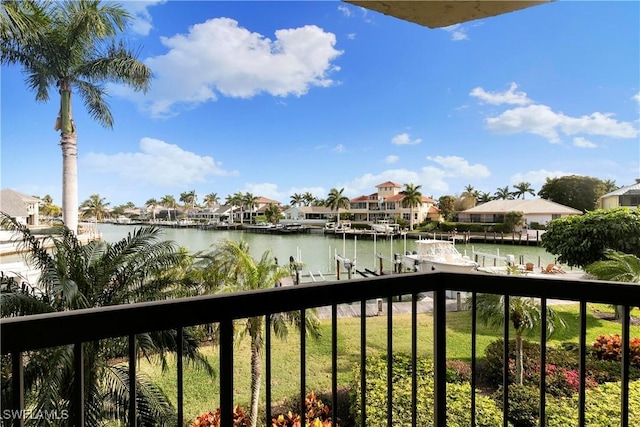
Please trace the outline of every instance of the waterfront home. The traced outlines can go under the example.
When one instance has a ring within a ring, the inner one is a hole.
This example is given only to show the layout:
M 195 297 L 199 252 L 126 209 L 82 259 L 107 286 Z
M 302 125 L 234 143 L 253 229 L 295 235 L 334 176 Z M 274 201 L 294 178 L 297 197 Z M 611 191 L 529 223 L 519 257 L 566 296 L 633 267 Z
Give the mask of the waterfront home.
M 607 209 L 617 207 L 624 207 L 635 208 L 640 206 L 640 178 L 637 178 L 635 184 L 623 187 L 619 189 L 601 196 L 598 200 L 598 206 L 603 209 Z
M 351 199 L 349 212 L 352 216 L 353 221 L 374 223 L 383 221 L 394 222 L 396 218 L 401 218 L 407 221 L 410 221 L 411 209 L 403 203 L 404 197 L 401 193 L 403 187 L 395 182 L 387 181 L 376 186 L 377 192 L 368 195 L 364 195 Z M 434 221 L 440 221 L 441 217 L 439 209 L 435 206 L 436 201 L 426 196 L 422 196 L 422 204 L 413 207 L 413 223 L 418 224 L 428 219 Z
M 487 202 L 461 212 L 458 215 L 458 221 L 463 222 L 486 223 L 499 223 L 504 222 L 505 215 L 509 212 L 522 212 L 524 217 L 525 224 L 530 225 L 533 223 L 544 225 L 548 224 L 551 220 L 571 215 L 582 215 L 581 211 L 544 199 L 537 199 L 525 200 L 521 199 L 507 200 L 500 199 Z
M 286 223 L 297 222 L 305 224 L 312 224 L 323 225 L 328 222 L 334 220 L 337 212 L 325 206 L 293 206 L 283 212 L 284 218 L 281 222 Z
M 39 226 L 39 199 L 31 196 L 26 195 L 10 189 L 2 189 L 0 193 L 0 210 L 4 212 L 17 221 L 22 224 L 32 226 Z

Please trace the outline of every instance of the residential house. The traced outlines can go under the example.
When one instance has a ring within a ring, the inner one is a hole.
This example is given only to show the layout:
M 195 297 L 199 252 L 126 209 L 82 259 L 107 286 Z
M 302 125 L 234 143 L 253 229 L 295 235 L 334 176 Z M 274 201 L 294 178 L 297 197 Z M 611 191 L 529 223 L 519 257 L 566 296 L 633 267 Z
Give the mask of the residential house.
M 351 199 L 349 213 L 351 214 L 354 221 L 375 223 L 381 221 L 393 222 L 397 217 L 409 221 L 411 213 L 411 209 L 403 204 L 402 186 L 391 181 L 387 181 L 376 186 L 377 192 L 368 195 L 364 195 Z M 439 209 L 435 206 L 436 201 L 426 196 L 422 196 L 422 204 L 413 208 L 413 223 L 418 224 L 426 220 L 439 221 L 441 220 Z
M 640 178 L 636 179 L 636 183 L 632 185 L 623 187 L 619 189 L 601 196 L 598 200 L 598 206 L 603 209 L 607 209 L 617 207 L 628 207 L 633 208 L 640 207 Z
M 314 224 L 323 225 L 335 218 L 336 212 L 325 206 L 292 206 L 283 212 L 284 218 L 281 222 L 285 224 L 290 223 L 298 222 L 306 224 Z
M 463 222 L 488 223 L 499 223 L 504 222 L 505 215 L 509 212 L 522 212 L 524 216 L 525 224 L 537 223 L 544 225 L 548 224 L 551 220 L 571 215 L 582 215 L 581 211 L 544 199 L 534 199 L 526 200 L 522 199 L 508 200 L 500 199 L 487 202 L 461 212 L 458 215 L 458 221 Z
M 209 208 L 206 208 L 190 212 L 189 215 L 189 219 L 204 222 L 212 223 L 229 222 L 233 214 L 234 208 L 230 205 L 217 205 Z
M 39 207 L 40 199 L 20 193 L 10 189 L 2 189 L 0 193 L 0 210 L 16 220 L 20 223 L 31 226 L 39 226 Z

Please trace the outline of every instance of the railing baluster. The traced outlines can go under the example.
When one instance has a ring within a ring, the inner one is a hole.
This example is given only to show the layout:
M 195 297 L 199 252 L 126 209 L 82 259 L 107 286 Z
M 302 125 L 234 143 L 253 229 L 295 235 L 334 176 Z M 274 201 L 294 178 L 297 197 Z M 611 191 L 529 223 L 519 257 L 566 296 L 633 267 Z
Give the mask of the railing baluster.
M 579 427 L 584 427 L 586 421 L 585 417 L 586 405 L 586 389 L 585 385 L 586 373 L 586 340 L 587 318 L 587 307 L 585 299 L 580 301 L 579 316 L 579 376 L 580 380 L 579 387 L 579 393 L 578 400 L 579 398 L 578 410 L 579 412 L 578 417 Z
M 541 319 L 540 326 L 541 324 L 540 347 L 540 385 L 539 383 L 540 390 L 539 397 L 540 401 L 539 420 L 539 427 L 546 427 L 546 360 L 547 350 L 546 346 L 547 336 L 547 298 L 541 298 Z
M 79 343 L 74 344 L 74 397 L 76 408 L 75 427 L 84 427 L 84 412 L 85 407 L 84 390 L 84 362 L 83 343 L 79 342 Z
M 477 293 L 473 291 L 471 299 L 471 427 L 476 427 L 476 363 L 477 343 L 476 339 L 477 329 Z
M 360 395 L 361 405 L 361 426 L 367 426 L 366 419 L 366 340 L 366 300 L 362 300 L 360 313 L 361 317 L 361 359 L 360 382 L 361 391 Z
M 503 297 L 503 307 L 504 311 L 503 314 L 504 318 L 503 333 L 503 403 L 503 427 L 508 427 L 509 404 L 508 400 L 509 370 L 509 334 L 510 302 L 510 296 L 506 294 Z
M 412 296 L 411 328 L 411 346 L 412 358 L 411 362 L 412 366 L 411 378 L 412 386 L 412 395 L 411 399 L 412 403 L 412 427 L 417 427 L 417 352 L 417 304 L 418 294 L 413 293 Z
M 390 294 L 387 299 L 387 426 L 392 427 L 393 413 L 393 377 L 392 379 L 393 371 L 393 336 L 392 332 L 393 324 L 393 310 L 392 297 Z
M 136 378 L 136 366 L 137 352 L 135 335 L 129 335 L 128 340 L 128 348 L 129 358 L 128 362 L 129 386 L 129 406 L 128 410 L 129 426 L 135 427 L 137 424 L 137 401 Z
M 23 357 L 22 352 L 14 352 L 12 355 L 12 400 L 13 408 L 11 409 L 18 411 L 19 414 L 22 414 L 24 410 L 24 376 Z M 14 427 L 24 427 L 24 416 L 18 416 L 14 418 L 13 423 Z
M 272 392 L 271 388 L 272 380 L 271 345 L 271 315 L 267 314 L 265 317 L 265 378 L 266 385 L 265 386 L 266 424 L 264 425 L 268 426 L 272 424 L 271 418 L 271 410 Z
M 229 318 L 220 322 L 220 397 L 221 419 L 221 427 L 232 427 L 233 425 L 233 383 L 233 320 Z
M 300 332 L 301 336 L 300 341 L 300 382 L 301 404 L 301 427 L 305 427 L 306 423 L 306 407 L 305 403 L 306 397 L 306 313 L 304 309 L 300 313 Z
M 176 329 L 176 357 L 177 365 L 176 367 L 177 373 L 177 427 L 183 427 L 184 421 L 184 406 L 183 369 L 184 339 L 182 326 Z
M 336 426 L 337 420 L 338 393 L 337 374 L 338 367 L 337 360 L 338 351 L 337 344 L 338 341 L 337 336 L 337 304 L 332 304 L 331 310 L 332 316 L 332 341 L 331 345 L 332 349 L 332 418 L 332 424 Z
M 623 308 L 622 321 L 622 356 L 621 363 L 622 367 L 621 378 L 621 427 L 629 427 L 629 385 L 630 363 L 630 306 L 624 304 Z
M 434 397 L 434 427 L 442 427 L 446 426 L 446 311 L 445 288 L 434 291 L 434 305 L 433 309 L 434 329 L 434 380 L 435 384 Z

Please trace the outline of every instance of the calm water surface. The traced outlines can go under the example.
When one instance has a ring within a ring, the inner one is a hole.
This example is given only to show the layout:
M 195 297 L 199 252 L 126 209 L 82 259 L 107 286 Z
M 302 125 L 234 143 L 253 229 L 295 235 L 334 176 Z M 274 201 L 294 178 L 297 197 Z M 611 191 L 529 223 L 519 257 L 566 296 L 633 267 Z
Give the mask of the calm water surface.
M 243 231 L 205 230 L 182 228 L 163 228 L 163 234 L 167 240 L 171 240 L 193 252 L 211 250 L 216 243 L 224 239 L 230 239 L 236 241 L 243 240 L 248 243 L 253 257 L 258 258 L 269 249 L 282 265 L 288 262 L 290 255 L 299 259 L 305 264 L 304 273 L 335 273 L 335 264 L 334 255 L 337 254 L 356 261 L 356 266 L 360 271 L 366 268 L 377 271 L 379 267 L 376 254 L 383 255 L 384 270 L 390 270 L 393 254 L 415 250 L 417 246 L 413 238 L 404 238 L 380 240 L 344 238 L 320 234 L 293 234 L 289 235 L 261 234 Z M 481 252 L 504 255 L 511 254 L 515 256 L 517 262 L 522 255 L 525 262 L 531 262 L 535 265 L 546 265 L 554 262 L 554 256 L 543 249 L 535 246 L 486 244 L 472 244 L 456 244 L 461 253 L 471 256 L 474 249 Z M 138 227 L 126 225 L 98 224 L 98 230 L 102 232 L 103 239 L 108 242 L 116 242 Z

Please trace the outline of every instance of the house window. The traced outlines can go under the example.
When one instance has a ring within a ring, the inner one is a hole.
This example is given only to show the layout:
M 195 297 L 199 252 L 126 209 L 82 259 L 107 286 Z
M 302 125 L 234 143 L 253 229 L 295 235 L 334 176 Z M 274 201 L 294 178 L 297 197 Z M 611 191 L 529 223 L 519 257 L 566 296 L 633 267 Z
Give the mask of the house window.
M 504 214 L 494 214 L 493 217 L 493 222 L 496 223 L 503 223 L 504 221 Z
M 470 222 L 474 223 L 475 222 L 481 222 L 481 215 L 479 214 L 471 214 L 470 217 Z
M 629 206 L 633 207 L 638 206 L 640 205 L 640 195 L 624 195 L 619 197 L 619 202 L 620 206 Z
M 551 216 L 552 220 L 561 218 L 561 214 L 552 214 Z

